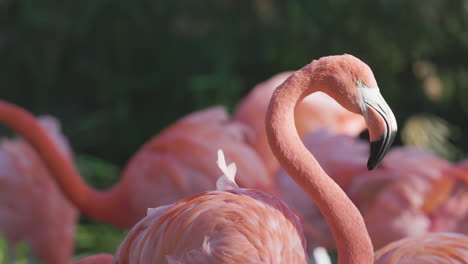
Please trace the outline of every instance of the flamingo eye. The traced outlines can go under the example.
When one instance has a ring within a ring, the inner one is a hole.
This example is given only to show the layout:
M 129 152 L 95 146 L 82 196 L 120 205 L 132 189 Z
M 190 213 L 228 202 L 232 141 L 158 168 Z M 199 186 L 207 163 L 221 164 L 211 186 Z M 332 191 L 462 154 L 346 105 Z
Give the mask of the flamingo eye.
M 363 81 L 359 79 L 358 78 L 355 82 L 358 87 L 363 87 L 364 85 Z

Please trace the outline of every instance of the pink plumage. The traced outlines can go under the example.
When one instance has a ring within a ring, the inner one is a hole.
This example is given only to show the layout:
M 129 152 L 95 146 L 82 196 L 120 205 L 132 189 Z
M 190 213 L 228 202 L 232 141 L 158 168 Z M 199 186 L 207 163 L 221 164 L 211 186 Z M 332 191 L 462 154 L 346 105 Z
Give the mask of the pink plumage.
M 421 236 L 403 239 L 392 243 L 377 251 L 375 255 L 375 264 L 464 264 L 468 263 L 468 237 L 460 234 L 450 233 L 432 233 Z
M 437 157 L 431 153 L 410 147 L 400 147 L 390 151 L 380 168 L 359 177 L 349 189 L 348 194 L 361 210 L 374 245 L 377 250 L 391 242 L 407 237 L 422 235 L 428 232 L 446 232 L 455 231 L 450 223 L 460 219 L 453 214 L 455 207 L 452 206 L 452 213 L 447 206 L 444 213 L 438 212 L 438 208 L 449 202 L 448 198 L 450 193 L 443 197 L 436 197 L 440 194 L 435 192 L 445 178 L 450 178 L 449 170 L 453 164 Z M 461 209 L 462 203 L 453 200 L 452 204 Z
M 441 185 L 447 185 L 438 194 L 442 197 L 435 201 L 435 205 L 431 213 L 432 224 L 431 228 L 435 230 L 451 230 L 454 232 L 462 233 L 468 236 L 468 164 L 465 160 L 444 171 L 445 176 L 444 181 L 438 184 Z
M 168 263 L 172 264 L 191 263 L 307 263 L 307 256 L 305 252 L 305 242 L 299 220 L 282 201 L 260 191 L 239 188 L 234 181 L 235 168 L 231 171 L 232 165 L 222 167 L 222 161 L 220 166 L 224 174 L 217 182 L 217 190 L 203 193 L 192 196 L 173 204 L 148 210 L 148 215 L 137 224 L 129 233 L 120 246 L 115 256 L 114 263 Z
M 5 235 L 10 246 L 14 246 L 17 242 L 24 241 L 30 243 L 35 254 L 37 254 L 44 263 L 66 263 L 72 255 L 74 246 L 74 232 L 78 214 L 76 209 L 63 195 L 54 181 L 45 165 L 33 148 L 21 139 L 3 140 L 0 147 L 0 230 Z M 72 153 L 65 138 L 60 132 L 60 125 L 54 117 L 40 117 L 39 121 L 63 155 L 69 159 L 73 158 Z

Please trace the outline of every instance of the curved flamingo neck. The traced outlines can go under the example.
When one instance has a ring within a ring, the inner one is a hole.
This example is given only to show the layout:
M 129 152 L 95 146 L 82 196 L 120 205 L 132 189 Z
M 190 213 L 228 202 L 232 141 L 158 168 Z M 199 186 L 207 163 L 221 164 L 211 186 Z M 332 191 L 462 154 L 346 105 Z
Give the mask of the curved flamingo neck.
M 316 91 L 322 90 L 323 78 L 319 83 L 314 77 L 313 62 L 295 73 L 276 90 L 270 102 L 266 120 L 266 127 L 270 145 L 276 157 L 282 166 L 288 173 L 304 190 L 317 205 L 330 227 L 337 246 L 340 264 L 350 263 L 365 264 L 373 262 L 373 247 L 362 217 L 358 210 L 342 190 L 323 170 L 317 161 L 300 140 L 294 121 L 294 111 L 299 102 L 308 95 Z
M 94 190 L 84 182 L 74 166 L 71 160 L 61 154 L 58 148 L 51 139 L 46 131 L 37 121 L 33 115 L 19 107 L 4 101 L 0 101 L 0 121 L 11 128 L 33 146 L 45 163 L 66 197 L 86 215 L 94 219 L 104 221 L 120 227 L 128 228 L 132 226 L 123 219 L 124 214 L 120 197 L 120 193 L 117 188 L 102 192 Z

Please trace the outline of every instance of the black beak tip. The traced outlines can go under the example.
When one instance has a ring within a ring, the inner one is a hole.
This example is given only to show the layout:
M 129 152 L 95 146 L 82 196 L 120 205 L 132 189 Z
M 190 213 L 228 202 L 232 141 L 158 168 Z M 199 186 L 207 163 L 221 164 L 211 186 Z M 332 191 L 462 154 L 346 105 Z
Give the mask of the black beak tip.
M 369 158 L 367 165 L 367 169 L 370 171 L 374 169 L 378 166 L 378 165 L 379 164 L 374 161 L 370 159 Z
M 389 149 L 391 144 L 393 140 L 393 137 L 384 136 L 379 139 L 375 141 L 371 141 L 370 144 L 370 154 L 369 159 L 367 165 L 368 170 L 372 170 L 376 168 L 380 163 L 383 158 Z

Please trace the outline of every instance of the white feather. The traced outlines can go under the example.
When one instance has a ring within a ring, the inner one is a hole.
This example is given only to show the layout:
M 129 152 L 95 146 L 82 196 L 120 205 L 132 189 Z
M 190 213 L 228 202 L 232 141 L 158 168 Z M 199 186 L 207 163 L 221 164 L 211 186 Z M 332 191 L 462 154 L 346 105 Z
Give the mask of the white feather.
M 322 247 L 317 247 L 313 249 L 313 257 L 316 264 L 332 264 L 330 257 L 326 249 Z
M 217 165 L 223 173 L 225 175 L 223 175 L 217 180 L 216 187 L 217 185 L 217 190 L 223 190 L 221 191 L 229 190 L 240 189 L 239 188 L 235 181 L 235 177 L 237 169 L 237 168 L 234 162 L 228 165 L 226 163 L 224 153 L 220 148 L 217 152 L 218 156 Z

